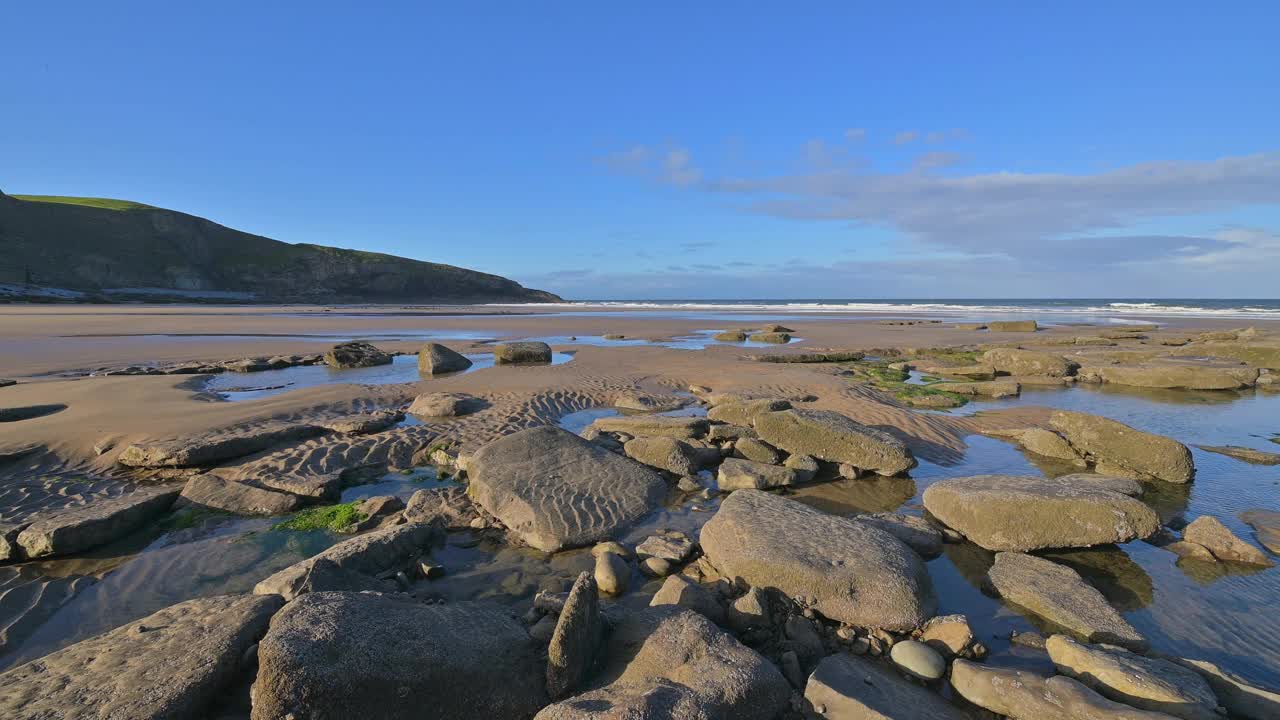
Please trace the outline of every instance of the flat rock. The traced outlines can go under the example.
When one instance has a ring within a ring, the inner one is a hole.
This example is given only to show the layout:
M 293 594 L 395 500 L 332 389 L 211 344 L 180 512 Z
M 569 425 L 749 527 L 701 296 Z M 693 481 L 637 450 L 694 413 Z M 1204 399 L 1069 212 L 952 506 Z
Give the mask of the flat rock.
M 444 374 L 463 371 L 471 367 L 473 363 L 469 358 L 439 343 L 427 343 L 420 350 L 418 354 L 418 366 L 420 374 L 431 375 Z
M 475 399 L 467 395 L 458 393 L 441 393 L 437 392 L 422 394 L 416 397 L 407 410 L 409 414 L 425 417 L 454 417 L 467 414 L 477 409 L 478 404 Z
M 1228 456 L 1251 464 L 1268 465 L 1280 465 L 1280 453 L 1275 453 L 1258 450 L 1251 448 L 1230 445 L 1226 446 L 1216 446 L 1196 445 L 1199 449 Z
M 793 485 L 799 482 L 798 473 L 790 468 L 731 457 L 724 460 L 718 469 L 717 484 L 720 490 L 726 492 L 744 489 L 763 489 Z
M 1253 386 L 1260 374 L 1257 368 L 1244 366 L 1237 363 L 1217 363 L 1168 359 L 1158 359 L 1139 365 L 1128 364 L 1091 366 L 1081 369 L 1079 374 L 1082 381 L 1107 383 L 1136 387 L 1193 390 L 1228 390 Z
M 1064 437 L 1075 450 L 1096 463 L 1100 469 L 1104 466 L 1129 474 L 1177 483 L 1188 483 L 1194 475 L 1194 465 L 1190 451 L 1181 443 L 1170 438 L 1141 431 L 1107 418 L 1078 412 L 1059 411 L 1054 413 L 1050 420 L 1051 427 Z
M 11 720 L 47 720 L 81 718 L 109 718 L 113 720 L 174 719 L 204 717 L 210 705 L 225 693 L 239 676 L 245 652 L 265 633 L 270 618 L 284 603 L 278 596 L 228 595 L 186 601 L 0 674 L 0 715 Z
M 1059 355 L 1045 352 L 1012 348 L 995 348 L 984 352 L 982 359 L 984 364 L 992 366 L 998 374 L 1017 376 L 1039 376 L 1060 377 L 1072 375 L 1079 365 Z
M 853 520 L 871 525 L 896 537 L 924 557 L 932 557 L 941 553 L 944 542 L 943 533 L 923 518 L 904 514 L 883 512 L 866 515 L 853 516 Z
M 1255 509 L 1240 513 L 1240 519 L 1254 528 L 1257 540 L 1265 547 L 1273 553 L 1280 554 L 1280 512 Z
M 321 422 L 317 424 L 328 430 L 342 434 L 359 435 L 374 433 L 387 429 L 404 419 L 403 414 L 392 411 L 383 410 L 369 413 L 355 414 L 343 416 Z
M 243 483 L 228 481 L 210 474 L 202 474 L 188 480 L 174 505 L 178 507 L 190 506 L 245 515 L 279 515 L 293 512 L 301 506 L 302 499 L 295 495 L 254 487 Z
M 766 412 L 772 412 L 790 409 L 792 406 L 789 400 L 772 398 L 758 399 L 740 398 L 719 403 L 712 407 L 707 414 L 708 419 L 718 422 L 736 425 L 749 426 L 753 425 L 756 416 Z
M 1071 568 L 1042 558 L 1021 553 L 1001 552 L 996 555 L 995 562 L 988 575 L 993 587 L 1006 602 L 1029 613 L 1053 626 L 1089 642 L 1105 642 L 1137 650 L 1145 649 L 1146 641 L 1107 601 L 1100 592 L 1086 582 Z
M 792 409 L 783 411 L 763 413 L 755 418 L 755 428 L 760 438 L 792 454 L 802 454 L 833 463 L 846 463 L 884 475 L 895 475 L 915 467 L 916 462 L 903 442 L 885 432 L 865 426 L 839 413 L 819 410 Z
M 1074 679 L 1063 676 L 1047 678 L 1028 671 L 990 667 L 959 659 L 952 664 L 951 683 L 958 694 L 978 706 L 1015 720 L 1173 720 L 1168 714 L 1141 710 L 1108 700 Z
M 1235 535 L 1216 518 L 1206 515 L 1196 519 L 1185 528 L 1183 535 L 1184 541 L 1198 544 L 1208 549 L 1217 560 L 1243 563 L 1269 567 L 1275 563 L 1262 551 Z
M 824 657 L 808 679 L 804 689 L 804 697 L 808 710 L 827 720 L 962 720 L 967 716 L 933 691 L 904 679 L 883 664 L 844 653 Z
M 970 648 L 974 640 L 973 631 L 964 615 L 949 615 L 931 618 L 921 629 L 920 640 L 934 649 L 947 658 L 953 658 L 960 655 Z
M 349 342 L 336 345 L 330 350 L 324 354 L 324 362 L 328 365 L 335 368 L 357 368 L 391 364 L 393 360 L 393 356 L 366 342 Z
M 446 529 L 458 529 L 471 527 L 473 521 L 480 517 L 476 507 L 467 494 L 465 487 L 460 485 L 425 489 L 416 491 L 406 504 L 403 516 L 407 522 L 435 524 Z
M 717 624 L 722 626 L 726 624 L 726 613 L 715 592 L 682 575 L 671 575 L 666 578 L 661 587 L 650 601 L 650 607 L 673 605 L 698 612 Z
M 776 448 L 761 440 L 752 438 L 741 438 L 734 444 L 734 452 L 738 457 L 759 463 L 776 465 L 782 462 L 782 456 Z
M 568 432 L 552 427 L 537 427 L 517 432 L 486 444 L 475 453 L 468 465 L 471 495 L 475 502 L 501 521 L 525 543 L 548 552 L 604 541 L 656 508 L 666 496 L 666 482 L 652 469 L 602 448 Z
M 1063 482 L 1027 476 L 981 475 L 937 482 L 926 489 L 923 496 L 924 506 L 933 516 L 983 548 L 995 551 L 1079 547 L 1122 542 L 1149 537 L 1159 529 L 1160 522 L 1156 512 L 1135 498 L 1088 483 Z
M 694 417 L 674 417 L 650 415 L 633 415 L 596 419 L 590 427 L 599 432 L 625 433 L 634 437 L 655 436 L 663 436 L 681 439 L 695 439 L 707 435 L 709 424 L 706 418 Z
M 148 468 L 185 467 L 208 465 L 262 451 L 280 443 L 293 442 L 315 436 L 327 431 L 318 425 L 271 423 L 238 432 L 186 439 L 134 444 L 125 448 L 117 458 L 118 462 L 127 466 Z
M 1186 720 L 1219 720 L 1216 710 L 1219 702 L 1207 682 L 1194 671 L 1163 659 L 1146 657 L 1118 648 L 1083 645 L 1064 635 L 1054 635 L 1047 640 L 1046 649 L 1059 672 L 1080 681 L 1103 696 L 1136 708 L 1165 713 Z
M 552 359 L 552 351 L 548 344 L 541 342 L 529 341 L 527 342 L 512 342 L 499 344 L 494 346 L 494 356 L 496 364 L 550 363 Z
M 638 437 L 626 442 L 623 447 L 626 456 L 643 464 L 682 476 L 693 475 L 701 469 L 704 455 L 687 443 L 672 437 L 660 436 Z
M 694 548 L 694 542 L 683 534 L 675 532 L 650 536 L 635 547 L 635 555 L 639 558 L 658 557 L 674 564 L 682 563 L 690 557 Z
M 171 487 L 143 488 L 125 495 L 97 500 L 88 505 L 71 507 L 36 516 L 17 534 L 15 543 L 20 553 L 28 559 L 56 555 L 68 555 L 84 551 L 110 542 L 126 535 L 168 510 L 179 494 L 179 489 Z
M 1035 332 L 1038 328 L 1038 323 L 1034 320 L 1024 320 L 1022 321 L 993 321 L 986 323 L 990 332 Z
M 1208 661 L 1171 657 L 1166 659 L 1193 670 L 1206 680 L 1221 705 L 1226 708 L 1230 717 L 1237 717 L 1249 720 L 1272 720 L 1280 716 L 1280 691 L 1254 686 Z
M 893 535 L 852 519 L 832 516 L 800 503 L 756 490 L 742 490 L 731 494 L 701 531 L 700 542 L 707 559 L 728 579 L 740 578 L 752 586 L 773 587 L 792 597 L 811 598 L 814 610 L 831 619 L 858 626 L 903 630 L 914 628 L 932 615 L 936 604 L 928 574 L 920 557 Z
M 300 595 L 300 589 L 312 567 L 318 560 L 330 560 L 340 568 L 373 576 L 396 567 L 407 566 L 410 561 L 426 553 L 434 542 L 441 538 L 439 528 L 422 523 L 409 523 L 380 529 L 339 542 L 317 555 L 283 569 L 261 581 L 254 588 L 254 594 L 279 594 L 289 601 Z
M 1006 380 L 997 380 L 982 382 L 950 382 L 933 385 L 934 388 L 964 395 L 996 398 L 1015 397 L 1020 395 L 1021 387 L 1019 383 Z
M 302 497 L 337 501 L 346 483 L 343 470 L 335 472 L 311 474 L 303 472 L 267 472 L 258 474 L 252 478 L 253 484 L 265 488 Z
M 547 701 L 535 644 L 522 625 L 497 606 L 471 601 L 429 605 L 405 596 L 374 593 L 319 592 L 303 595 L 277 614 L 259 648 L 259 670 L 252 691 L 254 720 L 277 720 L 281 718 L 395 720 L 423 717 L 424 712 L 439 720 L 529 717 Z
M 588 572 L 582 572 L 572 586 L 549 643 L 546 676 L 547 692 L 552 699 L 559 699 L 581 686 L 595 667 L 603 640 L 605 627 L 599 604 L 599 595 L 596 582 Z
M 687 398 L 675 395 L 658 395 L 636 391 L 626 391 L 616 396 L 613 403 L 614 407 L 629 410 L 644 412 L 663 412 L 676 410 L 685 406 L 688 402 Z
M 773 720 L 789 705 L 790 686 L 773 664 L 723 631 L 701 614 L 680 608 L 664 606 L 631 613 L 613 631 L 607 644 L 607 664 L 600 673 L 602 686 L 547 707 L 537 714 L 536 720 Z
M 1072 473 L 1066 475 L 1062 475 L 1049 479 L 1055 482 L 1072 485 L 1078 487 L 1087 487 L 1112 491 L 1132 497 L 1142 496 L 1143 490 L 1141 483 L 1133 479 L 1092 473 Z

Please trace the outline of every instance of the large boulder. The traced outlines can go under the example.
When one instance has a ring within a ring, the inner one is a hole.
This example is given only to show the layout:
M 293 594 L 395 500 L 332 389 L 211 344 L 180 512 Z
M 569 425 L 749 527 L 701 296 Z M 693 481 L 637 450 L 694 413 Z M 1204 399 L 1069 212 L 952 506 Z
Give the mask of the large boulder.
M 1098 382 L 1137 387 L 1197 390 L 1228 390 L 1254 386 L 1259 376 L 1258 369 L 1234 363 L 1168 360 L 1151 360 L 1138 366 L 1129 364 L 1088 366 L 1079 371 L 1080 380 L 1087 382 Z
M 117 458 L 117 462 L 127 466 L 146 468 L 187 467 L 212 464 L 262 451 L 277 444 L 305 439 L 326 432 L 325 428 L 317 425 L 284 423 L 268 423 L 263 425 L 235 432 L 199 437 L 149 443 L 133 444 L 125 448 Z
M 982 475 L 941 481 L 933 484 L 923 494 L 924 507 L 935 517 L 983 548 L 994 551 L 1078 547 L 1124 542 L 1152 536 L 1161 527 L 1157 513 L 1139 500 L 1092 482 L 1065 482 L 1029 476 Z
M 604 636 L 604 619 L 601 613 L 597 584 L 590 573 L 582 572 L 575 581 L 558 619 L 548 647 L 546 681 L 547 691 L 551 698 L 558 699 L 581 686 L 594 668 Z
M 254 594 L 277 594 L 291 600 L 305 592 L 304 584 L 314 564 L 322 560 L 332 561 L 341 569 L 375 576 L 383 572 L 401 567 L 407 567 L 412 560 L 429 551 L 433 543 L 443 538 L 439 527 L 421 523 L 411 523 L 383 528 L 345 540 L 330 547 L 317 555 L 285 568 L 259 582 L 254 589 Z
M 631 415 L 596 419 L 589 429 L 600 432 L 624 433 L 634 437 L 651 436 L 662 436 L 680 439 L 694 439 L 706 436 L 709 424 L 706 418 L 696 417 L 674 417 L 654 415 Z
M 1083 645 L 1064 635 L 1054 635 L 1047 640 L 1046 649 L 1059 672 L 1082 682 L 1105 697 L 1137 708 L 1164 713 L 1186 720 L 1219 720 L 1217 698 L 1207 682 L 1197 673 L 1180 665 L 1158 658 L 1141 656 L 1125 650 L 1102 645 Z
M 1189 482 L 1194 475 L 1194 465 L 1190 451 L 1185 445 L 1171 438 L 1144 432 L 1107 418 L 1078 412 L 1060 411 L 1054 413 L 1050 420 L 1051 427 L 1065 438 L 1078 452 L 1095 462 L 1100 473 L 1128 475 L 1179 483 Z
M 336 345 L 324 355 L 324 362 L 328 365 L 335 368 L 359 368 L 390 364 L 393 362 L 393 356 L 366 342 L 349 342 Z
M 277 515 L 291 513 L 300 507 L 302 499 L 295 495 L 255 487 L 242 483 L 225 480 L 210 474 L 202 474 L 188 480 L 176 502 L 177 507 L 193 507 L 246 515 Z
M 809 678 L 804 689 L 804 698 L 810 711 L 827 720 L 879 720 L 892 718 L 906 720 L 962 720 L 967 716 L 933 691 L 905 679 L 884 665 L 861 657 L 842 653 L 829 656 L 822 660 Z
M 647 467 L 558 428 L 540 427 L 525 430 L 494 440 L 478 450 L 468 464 L 471 494 L 476 503 L 503 522 L 514 534 L 533 547 L 550 552 L 608 539 L 657 507 L 666 496 L 667 486 L 661 475 Z
M 864 523 L 824 513 L 801 503 L 756 490 L 742 490 L 731 494 L 701 531 L 700 542 L 707 559 L 727 578 L 741 579 L 753 587 L 776 588 L 789 596 L 808 598 L 816 611 L 831 619 L 858 626 L 903 630 L 911 629 L 932 616 L 936 603 L 924 564 L 914 551 L 894 536 Z
M 469 358 L 439 343 L 427 343 L 420 350 L 418 356 L 418 366 L 420 374 L 431 375 L 437 375 L 463 371 L 471 367 L 473 363 Z
M 12 720 L 47 720 L 59 718 L 180 719 L 206 716 L 212 704 L 227 693 L 242 672 L 246 651 L 261 638 L 273 613 L 284 603 L 279 596 L 227 595 L 185 601 L 0 674 L 0 716 Z
M 625 443 L 623 448 L 626 456 L 643 464 L 682 476 L 693 475 L 701 469 L 705 455 L 687 443 L 672 437 L 661 436 L 635 438 Z
M 835 463 L 847 463 L 856 467 L 885 475 L 895 475 L 915 467 L 916 462 L 910 451 L 902 441 L 880 430 L 863 425 L 837 412 L 816 410 L 793 409 L 784 411 L 763 413 L 755 417 L 755 428 L 760 438 L 790 453 L 808 455 L 817 459 Z
M 1035 556 L 1021 553 L 1001 552 L 996 555 L 995 562 L 988 574 L 991 585 L 1007 603 L 1025 611 L 1054 629 L 1064 631 L 1089 642 L 1104 642 L 1138 650 L 1146 649 L 1146 641 L 1107 601 L 1100 592 L 1086 582 L 1072 568 Z
M 1074 373 L 1078 365 L 1059 355 L 1045 352 L 1012 348 L 995 348 L 985 352 L 982 359 L 984 364 L 992 366 L 998 374 L 1005 375 L 1022 376 L 1027 375 L 1036 376 L 1065 377 Z
M 16 531 L 16 537 L 12 543 L 16 550 L 10 552 L 31 559 L 54 555 L 66 555 L 81 552 L 117 539 L 133 531 L 170 508 L 179 493 L 178 488 L 168 487 L 143 489 L 120 496 L 97 500 L 88 505 L 74 506 L 36 516 L 25 525 L 11 525 L 9 535 Z
M 552 351 L 548 344 L 543 342 L 530 341 L 526 342 L 512 342 L 494 345 L 494 356 L 496 364 L 550 363 L 552 359 Z
M 322 592 L 307 594 L 290 603 L 273 621 L 258 650 L 259 668 L 252 692 L 254 720 L 294 717 L 321 720 L 358 717 L 370 720 L 397 720 L 423 717 L 424 713 L 441 720 L 487 717 L 529 717 L 547 701 L 538 654 L 526 629 L 498 606 L 469 602 L 430 605 L 406 596 L 375 593 Z
M 773 720 L 789 705 L 790 686 L 773 664 L 720 629 L 703 615 L 679 608 L 664 606 L 631 613 L 612 631 L 606 651 L 608 663 L 600 674 L 600 687 L 542 709 L 535 720 Z
M 1141 710 L 1108 700 L 1074 679 L 1063 676 L 1045 677 L 1028 671 L 985 666 L 958 658 L 952 665 L 951 683 L 957 693 L 977 706 L 1014 720 L 1173 720 L 1168 714 Z

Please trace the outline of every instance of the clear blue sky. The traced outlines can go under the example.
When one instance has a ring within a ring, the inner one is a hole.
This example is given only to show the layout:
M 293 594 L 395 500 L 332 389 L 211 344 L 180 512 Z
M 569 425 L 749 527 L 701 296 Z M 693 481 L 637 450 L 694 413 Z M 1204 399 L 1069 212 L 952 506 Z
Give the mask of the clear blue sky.
M 576 298 L 747 297 L 1278 296 L 1280 290 L 1280 5 L 1273 2 L 939 3 L 646 3 L 625 10 L 615 3 L 119 2 L 8 3 L 0 47 L 0 187 L 4 192 L 118 197 L 178 209 L 277 239 L 375 250 L 486 270 Z

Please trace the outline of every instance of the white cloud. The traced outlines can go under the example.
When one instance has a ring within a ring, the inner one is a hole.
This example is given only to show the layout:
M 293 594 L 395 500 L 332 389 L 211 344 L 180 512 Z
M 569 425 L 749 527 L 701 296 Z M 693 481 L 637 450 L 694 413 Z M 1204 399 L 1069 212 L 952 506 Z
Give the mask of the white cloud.
M 846 130 L 844 134 L 846 139 L 851 142 L 860 142 L 866 138 L 866 130 L 862 128 L 851 128 Z
M 917 139 L 919 133 L 914 130 L 906 130 L 898 132 L 894 135 L 893 140 L 894 144 L 903 145 L 910 143 Z

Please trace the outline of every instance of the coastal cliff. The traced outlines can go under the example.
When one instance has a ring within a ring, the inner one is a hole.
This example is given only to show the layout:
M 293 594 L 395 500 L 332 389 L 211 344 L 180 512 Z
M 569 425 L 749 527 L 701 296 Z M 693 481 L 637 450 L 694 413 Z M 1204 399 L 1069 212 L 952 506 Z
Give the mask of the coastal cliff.
M 88 198 L 0 195 L 0 284 L 7 290 L 0 297 L 42 299 L 213 299 L 258 302 L 550 302 L 561 299 L 551 293 L 530 289 L 503 277 L 452 266 L 383 254 L 306 244 L 292 244 L 235 230 L 193 215 L 125 201 Z

